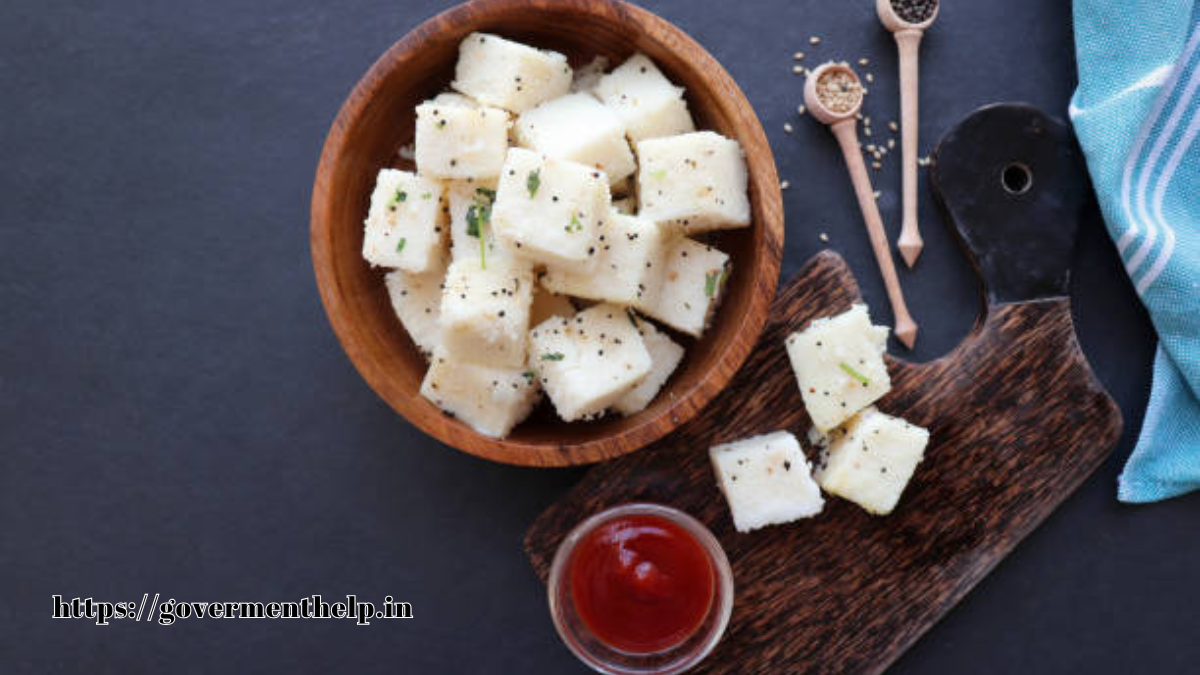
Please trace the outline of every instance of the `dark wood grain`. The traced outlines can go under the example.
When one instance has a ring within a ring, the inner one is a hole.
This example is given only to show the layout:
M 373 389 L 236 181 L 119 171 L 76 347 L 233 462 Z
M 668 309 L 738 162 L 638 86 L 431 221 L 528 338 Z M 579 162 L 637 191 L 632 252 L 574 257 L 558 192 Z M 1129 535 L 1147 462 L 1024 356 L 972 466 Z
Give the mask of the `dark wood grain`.
M 713 57 L 681 30 L 645 10 L 614 0 L 475 0 L 435 16 L 402 38 L 377 61 L 350 94 L 328 134 L 314 184 L 310 240 L 314 267 L 325 310 L 348 357 L 373 390 L 407 420 L 446 444 L 493 461 L 535 466 L 559 466 L 594 462 L 636 450 L 666 434 L 701 410 L 726 384 L 750 352 L 763 325 L 778 282 L 783 240 L 782 200 L 773 156 L 757 117 L 735 82 Z M 382 280 L 384 270 L 373 270 L 361 259 L 362 223 L 378 169 L 399 163 L 397 150 L 412 139 L 415 105 L 449 86 L 460 40 L 473 31 L 486 31 L 564 53 L 576 67 L 600 53 L 616 64 L 636 51 L 647 53 L 674 82 L 686 88 L 689 107 L 699 128 L 713 130 L 739 141 L 746 153 L 753 227 L 721 233 L 717 245 L 731 257 L 733 268 L 722 305 L 704 339 L 689 343 L 686 359 L 665 390 L 647 410 L 627 418 L 616 416 L 593 423 L 563 424 L 545 410 L 517 427 L 503 442 L 483 436 L 418 395 L 426 364 L 393 314 Z
M 699 672 L 722 673 L 879 673 L 967 592 L 1100 464 L 1115 442 L 1121 429 L 1120 413 L 1094 377 L 1076 342 L 1066 297 L 988 307 L 961 346 L 930 364 L 913 364 L 888 358 L 894 387 L 878 407 L 930 429 L 928 453 L 893 515 L 874 518 L 849 502 L 831 497 L 819 517 L 748 534 L 736 533 L 706 456 L 709 445 L 783 428 L 802 437 L 810 425 L 783 348 L 785 336 L 815 318 L 844 310 L 859 296 L 850 271 L 835 253 L 815 256 L 779 293 L 759 346 L 728 388 L 698 417 L 644 451 L 594 468 L 563 500 L 545 511 L 526 534 L 526 552 L 544 580 L 555 548 L 566 532 L 586 516 L 617 503 L 645 500 L 669 504 L 689 512 L 709 526 L 725 548 L 735 574 L 735 609 L 728 634 Z

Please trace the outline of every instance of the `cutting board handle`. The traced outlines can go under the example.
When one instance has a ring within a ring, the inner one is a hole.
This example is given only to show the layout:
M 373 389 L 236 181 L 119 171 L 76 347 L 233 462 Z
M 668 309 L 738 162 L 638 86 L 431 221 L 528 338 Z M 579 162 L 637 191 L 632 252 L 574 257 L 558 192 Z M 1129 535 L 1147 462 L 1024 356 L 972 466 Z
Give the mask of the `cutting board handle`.
M 1065 123 L 1026 104 L 1004 103 L 985 106 L 971 113 L 942 137 L 931 157 L 930 183 L 932 192 L 981 277 L 988 302 L 994 305 L 1061 297 L 1068 294 L 1071 257 L 1081 216 L 1090 194 L 1086 170 L 1072 132 Z

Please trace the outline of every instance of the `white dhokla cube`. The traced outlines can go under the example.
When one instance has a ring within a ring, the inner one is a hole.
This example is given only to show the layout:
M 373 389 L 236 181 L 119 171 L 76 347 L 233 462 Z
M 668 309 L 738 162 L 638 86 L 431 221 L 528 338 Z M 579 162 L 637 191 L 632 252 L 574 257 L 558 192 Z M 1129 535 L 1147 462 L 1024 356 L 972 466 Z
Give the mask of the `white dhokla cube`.
M 514 426 L 526 418 L 540 399 L 540 392 L 531 372 L 524 368 L 497 368 L 467 362 L 439 350 L 435 353 L 420 389 L 421 395 L 443 410 L 466 423 L 478 432 L 491 437 L 504 438 Z
M 552 318 L 536 326 L 530 333 L 529 362 L 560 417 L 566 421 L 595 418 L 638 385 L 651 372 L 651 357 L 623 307 L 602 303 L 583 311 L 568 319 Z
M 516 137 L 520 145 L 537 151 L 548 156 L 572 161 L 604 171 L 611 183 L 616 183 L 633 174 L 637 167 L 625 135 L 625 126 L 612 111 L 589 94 L 573 93 L 547 101 L 521 114 L 516 123 Z
M 692 132 L 695 128 L 683 96 L 684 89 L 673 85 L 645 55 L 639 53 L 634 55 L 611 73 L 600 78 L 592 92 L 624 122 L 630 140 L 637 141 Z
M 567 93 L 572 81 L 572 72 L 564 55 L 555 52 L 537 49 L 493 35 L 473 32 L 460 43 L 453 88 L 484 104 L 519 113 L 544 101 Z
M 442 293 L 441 286 L 444 278 L 445 268 L 443 264 L 419 274 L 395 270 L 385 275 L 385 283 L 394 311 L 416 346 L 427 358 L 431 356 L 440 342 L 440 306 Z
M 441 339 L 447 355 L 457 360 L 499 367 L 520 367 L 525 363 L 529 318 L 533 288 L 533 274 L 530 264 L 515 259 L 493 261 L 483 268 L 478 260 L 464 259 L 451 263 L 446 274 L 440 307 Z
M 726 497 L 736 529 L 740 532 L 746 532 L 769 525 L 785 523 L 818 514 L 825 503 L 810 473 L 810 467 L 798 441 L 791 433 L 780 431 L 711 447 L 710 454 L 720 488 Z
M 857 304 L 843 314 L 814 321 L 804 331 L 788 335 L 786 346 L 805 406 L 815 427 L 826 433 L 877 400 L 891 389 L 890 379 L 883 359 L 888 331 L 886 327 L 872 325 L 865 305 Z
M 597 236 L 591 263 L 588 267 L 548 263 L 541 281 L 543 286 L 557 293 L 588 299 L 610 301 L 618 304 L 633 305 L 654 286 L 658 284 L 659 268 L 663 263 L 663 232 L 656 223 L 633 216 L 628 216 L 612 211 Z
M 638 175 L 640 208 L 639 215 L 661 223 L 676 223 L 689 233 L 749 226 L 751 219 L 746 162 L 740 144 L 710 131 L 704 131 L 637 142 L 637 153 L 640 163 Z
M 831 442 L 816 477 L 817 481 L 825 491 L 852 501 L 871 513 L 884 516 L 892 511 L 922 458 L 929 438 L 928 431 L 898 418 L 881 413 L 872 407 L 861 412 L 847 423 L 842 434 L 837 435 Z
M 640 311 L 680 331 L 696 337 L 702 335 L 723 294 L 726 279 L 731 272 L 728 255 L 710 246 L 703 245 L 685 237 L 677 237 L 664 247 L 663 261 L 659 263 L 661 276 L 657 285 L 648 284 L 648 291 L 634 304 Z
M 644 345 L 651 358 L 651 370 L 638 386 L 618 400 L 613 406 L 617 411 L 626 416 L 634 414 L 646 408 L 657 395 L 681 361 L 684 355 L 684 348 L 673 341 L 664 333 L 660 331 L 649 321 L 638 319 L 630 309 L 629 313 L 630 321 L 637 324 Z
M 569 161 L 551 158 L 526 149 L 514 148 L 509 151 L 501 176 L 491 220 L 498 238 L 505 246 L 535 262 L 573 264 L 589 262 L 594 250 L 598 230 L 608 217 L 609 199 L 606 176 L 603 172 Z
M 498 176 L 508 147 L 509 115 L 500 109 L 483 107 L 472 108 L 459 104 L 438 104 L 427 102 L 416 107 L 415 161 L 419 172 L 423 175 L 446 179 L 485 178 Z
M 365 221 L 362 255 L 372 265 L 403 269 L 409 272 L 420 273 L 439 265 L 442 259 L 445 230 L 441 207 L 442 187 L 439 183 L 408 172 L 394 169 L 382 169 L 378 175 L 375 188 L 371 195 L 368 215 Z
M 496 179 L 487 179 L 478 181 L 450 181 L 446 189 L 448 206 L 451 249 L 451 258 L 455 261 L 467 259 L 486 265 L 491 261 L 506 257 L 510 253 L 497 241 L 491 221 L 491 213 L 494 206 Z
M 576 309 L 570 300 L 565 296 L 553 293 L 539 286 L 534 290 L 530 314 L 530 326 L 535 326 L 552 317 L 569 318 L 574 316 Z

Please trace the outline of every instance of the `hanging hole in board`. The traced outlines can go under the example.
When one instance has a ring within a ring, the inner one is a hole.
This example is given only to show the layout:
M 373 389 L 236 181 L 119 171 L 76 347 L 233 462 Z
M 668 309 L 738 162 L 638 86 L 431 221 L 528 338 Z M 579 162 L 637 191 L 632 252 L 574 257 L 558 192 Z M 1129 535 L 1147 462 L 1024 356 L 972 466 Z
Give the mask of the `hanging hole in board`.
M 1018 195 L 1026 193 L 1032 186 L 1033 178 L 1032 173 L 1028 167 L 1024 164 L 1019 162 L 1014 162 L 1007 165 L 1003 170 L 1001 176 L 1001 182 L 1004 189 L 1011 194 Z

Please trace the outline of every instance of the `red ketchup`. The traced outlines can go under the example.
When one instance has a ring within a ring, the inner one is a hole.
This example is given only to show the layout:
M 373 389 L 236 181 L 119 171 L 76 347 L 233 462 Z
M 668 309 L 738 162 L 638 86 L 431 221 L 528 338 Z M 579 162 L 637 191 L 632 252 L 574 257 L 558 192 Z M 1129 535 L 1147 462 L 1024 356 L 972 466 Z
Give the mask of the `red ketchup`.
M 714 597 L 715 583 L 713 564 L 700 542 L 680 525 L 656 515 L 628 515 L 609 521 L 587 534 L 576 547 L 570 566 L 569 581 L 574 605 L 579 616 L 595 636 L 612 647 L 628 653 L 651 653 L 666 650 L 683 642 L 699 628 L 708 613 Z

